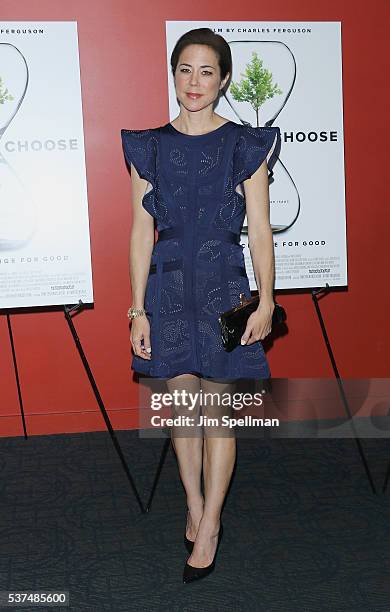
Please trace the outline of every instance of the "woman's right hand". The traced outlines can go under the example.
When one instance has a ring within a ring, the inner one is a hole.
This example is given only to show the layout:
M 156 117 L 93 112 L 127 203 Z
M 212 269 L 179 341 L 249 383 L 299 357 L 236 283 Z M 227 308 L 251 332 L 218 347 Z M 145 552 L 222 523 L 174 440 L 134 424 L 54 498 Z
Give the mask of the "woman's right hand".
M 151 358 L 150 329 L 150 325 L 146 315 L 142 315 L 133 319 L 131 325 L 131 342 L 134 353 L 138 356 L 149 361 Z M 143 339 L 143 347 L 141 342 Z

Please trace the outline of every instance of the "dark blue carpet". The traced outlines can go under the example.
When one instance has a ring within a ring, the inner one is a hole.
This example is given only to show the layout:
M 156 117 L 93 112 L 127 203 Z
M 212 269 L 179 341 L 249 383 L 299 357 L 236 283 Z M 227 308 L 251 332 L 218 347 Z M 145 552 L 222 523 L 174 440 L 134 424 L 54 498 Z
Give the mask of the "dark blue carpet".
M 0 439 L 0 467 L 1 477 L 0 590 L 69 590 L 70 610 L 89 611 L 249 612 L 388 612 L 390 608 L 390 487 L 384 496 L 381 489 L 390 452 L 388 440 L 362 440 L 378 489 L 378 495 L 372 494 L 353 439 L 238 439 L 238 461 L 223 513 L 224 533 L 214 573 L 199 583 L 183 585 L 182 568 L 188 556 L 182 542 L 186 510 L 185 499 L 173 450 L 169 448 L 150 514 L 141 514 L 108 433 L 99 432 L 73 435 L 58 435 Z M 120 431 L 117 435 L 143 500 L 147 500 L 164 440 L 139 438 L 138 432 Z M 18 607 L 24 611 L 53 610 L 57 607 Z

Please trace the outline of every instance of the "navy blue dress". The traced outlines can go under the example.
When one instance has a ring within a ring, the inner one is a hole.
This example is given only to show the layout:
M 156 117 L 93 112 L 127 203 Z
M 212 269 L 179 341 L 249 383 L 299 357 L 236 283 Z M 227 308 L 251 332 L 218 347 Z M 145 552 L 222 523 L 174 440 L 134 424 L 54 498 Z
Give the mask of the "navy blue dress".
M 232 352 L 226 352 L 223 347 L 218 319 L 219 314 L 239 304 L 239 293 L 251 298 L 240 234 L 245 215 L 245 193 L 240 184 L 252 175 L 266 158 L 269 179 L 280 149 L 280 129 L 276 127 L 249 127 L 229 121 L 213 131 L 200 135 L 185 135 L 170 124 L 155 128 L 140 130 L 121 130 L 124 155 L 129 167 L 132 162 L 139 175 L 149 182 L 141 205 L 154 217 L 158 232 L 158 239 L 154 246 L 145 294 L 144 304 L 151 331 L 152 359 L 146 360 L 133 354 L 131 368 L 143 375 L 166 379 L 184 373 L 192 373 L 207 378 L 234 379 L 261 379 L 270 377 L 270 369 L 261 341 L 237 347 Z

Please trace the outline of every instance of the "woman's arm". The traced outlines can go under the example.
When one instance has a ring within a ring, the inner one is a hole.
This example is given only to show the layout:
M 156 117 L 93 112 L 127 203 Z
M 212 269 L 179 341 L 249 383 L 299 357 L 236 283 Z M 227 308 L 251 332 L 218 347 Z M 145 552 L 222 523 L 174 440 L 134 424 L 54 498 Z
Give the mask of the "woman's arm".
M 260 303 L 258 308 L 249 318 L 247 328 L 242 338 L 246 344 L 251 344 L 257 340 L 262 340 L 271 330 L 274 305 L 273 295 L 275 271 L 273 236 L 270 221 L 270 208 L 267 164 L 265 160 L 249 179 L 244 181 L 247 220 L 248 224 L 248 241 L 256 282 L 260 296 Z
M 144 308 L 144 300 L 145 292 L 154 244 L 154 218 L 142 207 L 142 199 L 145 193 L 147 187 L 148 181 L 139 176 L 133 164 L 131 163 L 132 192 L 133 214 L 132 227 L 130 235 L 129 262 L 129 267 L 132 296 L 132 307 L 139 309 Z
M 148 181 L 139 176 L 133 164 L 131 162 L 133 218 L 130 240 L 129 265 L 132 296 L 132 308 L 143 309 L 145 293 L 154 243 L 154 218 L 142 207 L 142 199 L 145 193 Z M 150 326 L 147 317 L 143 315 L 132 320 L 131 329 L 131 341 L 133 350 L 136 355 L 147 360 L 151 360 Z

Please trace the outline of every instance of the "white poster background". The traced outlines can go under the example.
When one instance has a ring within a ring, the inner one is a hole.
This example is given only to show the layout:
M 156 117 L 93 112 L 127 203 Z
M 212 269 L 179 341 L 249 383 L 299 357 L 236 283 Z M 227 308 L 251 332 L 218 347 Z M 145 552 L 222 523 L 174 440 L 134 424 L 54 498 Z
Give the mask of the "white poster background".
M 274 179 L 270 186 L 270 211 L 275 251 L 275 289 L 333 286 L 347 285 L 347 268 L 344 163 L 341 36 L 341 22 L 244 22 L 166 21 L 169 104 L 170 122 L 179 114 L 170 64 L 170 56 L 179 37 L 193 28 L 208 27 L 225 38 L 231 47 L 233 62 L 232 82 L 239 82 L 255 50 L 264 63 L 263 66 L 273 73 L 272 83 L 278 85 L 283 93 L 266 100 L 260 110 L 260 126 L 267 124 L 280 127 L 282 143 L 279 159 L 274 168 Z M 221 97 L 215 112 L 233 121 L 256 126 L 256 114 L 248 102 L 236 102 L 230 93 L 230 87 L 225 97 Z M 246 233 L 242 232 L 241 241 L 244 245 L 245 263 L 251 289 L 257 289 Z M 243 229 L 248 224 L 245 217 Z
M 15 115 L 4 132 L 14 100 L 0 104 L 0 307 L 5 308 L 79 303 L 80 298 L 85 304 L 93 301 L 89 226 L 77 28 L 76 22 L 0 22 L 0 72 L 3 94 L 6 86 L 11 94 L 21 91 L 20 84 L 26 77 L 22 55 L 28 68 L 28 80 L 25 95 Z

